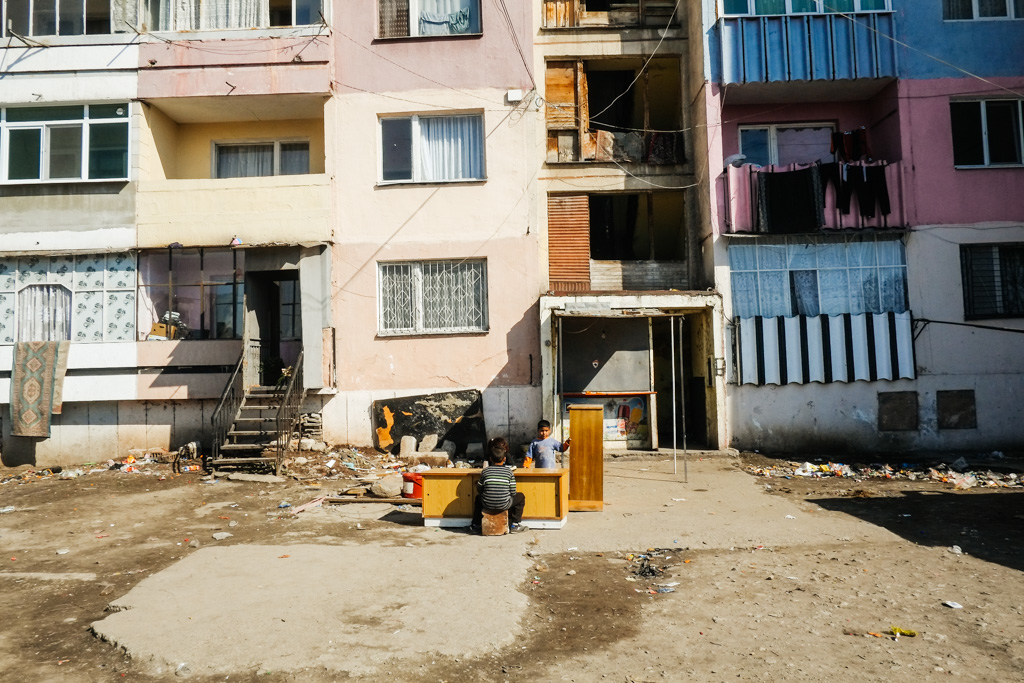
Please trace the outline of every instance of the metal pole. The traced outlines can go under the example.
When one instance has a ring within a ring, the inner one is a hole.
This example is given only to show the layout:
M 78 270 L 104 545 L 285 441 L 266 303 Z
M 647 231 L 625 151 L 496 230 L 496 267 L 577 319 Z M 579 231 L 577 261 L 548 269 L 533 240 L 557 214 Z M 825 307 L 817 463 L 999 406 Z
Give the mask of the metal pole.
M 565 438 L 564 431 L 564 422 L 562 414 L 563 412 L 560 397 L 560 392 L 563 386 L 562 339 L 562 317 L 556 317 L 557 331 L 557 345 L 556 354 L 557 376 L 557 382 L 555 386 L 554 397 L 555 408 L 559 426 L 560 441 L 564 442 Z
M 686 431 L 686 422 L 685 377 L 683 347 L 683 329 L 684 317 L 680 316 L 679 320 L 680 336 L 679 347 L 680 369 L 680 383 L 682 387 L 680 394 L 682 406 L 683 453 L 684 459 L 684 483 L 688 483 L 688 461 Z
M 673 475 L 677 474 L 677 408 L 676 385 L 675 360 L 675 316 L 670 317 L 670 350 L 672 387 L 671 391 L 672 395 L 672 419 L 673 441 Z

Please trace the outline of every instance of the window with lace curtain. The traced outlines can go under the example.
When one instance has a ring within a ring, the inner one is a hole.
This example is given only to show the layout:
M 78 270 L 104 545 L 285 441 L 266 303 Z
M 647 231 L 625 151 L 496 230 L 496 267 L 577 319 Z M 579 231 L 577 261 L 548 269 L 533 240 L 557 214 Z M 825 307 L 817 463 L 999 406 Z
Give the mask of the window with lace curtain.
M 317 24 L 322 21 L 323 0 L 147 0 L 143 24 L 149 31 L 185 31 L 299 26 Z
M 378 0 L 378 38 L 397 38 L 427 36 L 439 36 L 481 33 L 479 0 Z
M 1024 0 L 942 0 L 943 20 L 955 20 L 1024 19 Z
M 487 332 L 488 327 L 486 265 L 484 260 L 454 260 L 450 261 L 415 261 L 378 263 L 379 333 L 384 335 L 459 333 Z
M 215 178 L 256 177 L 264 176 L 309 174 L 309 141 L 273 141 L 269 142 L 235 143 L 219 143 L 215 145 Z

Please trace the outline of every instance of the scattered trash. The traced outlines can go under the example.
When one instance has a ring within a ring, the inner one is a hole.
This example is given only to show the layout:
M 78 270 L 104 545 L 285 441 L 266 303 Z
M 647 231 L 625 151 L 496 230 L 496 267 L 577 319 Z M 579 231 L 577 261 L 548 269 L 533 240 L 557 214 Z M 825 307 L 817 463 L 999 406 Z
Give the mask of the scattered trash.
M 226 532 L 217 532 L 212 535 L 213 538 L 218 541 L 224 540 L 233 536 L 233 534 Z
M 327 496 L 320 496 L 306 503 L 292 509 L 292 514 L 298 514 L 310 508 L 321 507 Z M 290 507 L 290 505 L 286 503 L 282 503 L 279 507 Z
M 793 515 L 786 515 L 785 518 L 788 519 L 795 519 L 797 518 Z
M 959 555 L 963 554 L 963 552 L 959 545 L 953 545 L 949 550 L 950 552 L 954 554 Z
M 963 607 L 962 605 L 954 601 L 947 601 L 942 603 L 943 605 L 953 609 L 962 609 Z
M 59 555 L 64 555 L 69 553 L 69 549 L 63 548 L 61 549 L 56 550 L 56 554 Z
M 0 508 L 0 514 L 9 513 L 13 512 L 17 509 L 13 506 L 5 506 L 7 507 Z
M 286 501 L 282 501 L 277 507 L 280 509 L 288 508 L 292 507 L 290 503 Z
M 575 571 L 577 570 L 569 570 L 567 573 L 568 576 L 575 576 L 577 572 Z
M 917 637 L 917 632 L 913 630 L 908 629 L 904 629 L 896 626 L 890 626 L 890 633 L 897 637 L 901 635 L 912 637 Z
M 783 465 L 763 467 L 749 465 L 746 469 L 748 473 L 766 478 L 819 477 L 843 477 L 861 481 L 871 479 L 907 480 L 912 481 L 932 481 L 950 484 L 958 491 L 977 487 L 996 488 L 1015 488 L 1024 486 L 1024 477 L 1019 473 L 997 473 L 989 470 L 967 471 L 969 465 L 963 457 L 950 464 L 941 464 L 934 466 L 903 464 L 897 468 L 884 464 L 863 465 L 859 464 L 851 465 L 830 462 L 821 464 L 790 462 Z M 871 497 L 870 492 L 859 489 L 849 494 L 854 497 Z

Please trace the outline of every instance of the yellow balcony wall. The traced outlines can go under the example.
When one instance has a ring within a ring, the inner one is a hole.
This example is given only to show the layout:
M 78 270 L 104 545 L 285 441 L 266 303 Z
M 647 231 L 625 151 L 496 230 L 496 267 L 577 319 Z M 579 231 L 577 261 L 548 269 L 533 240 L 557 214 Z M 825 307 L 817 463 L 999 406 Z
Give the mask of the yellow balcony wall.
M 330 242 L 330 179 L 325 174 L 223 179 L 199 179 L 139 181 L 137 191 L 138 248 L 162 247 L 174 242 L 187 246 L 228 245 L 235 236 L 246 245 Z

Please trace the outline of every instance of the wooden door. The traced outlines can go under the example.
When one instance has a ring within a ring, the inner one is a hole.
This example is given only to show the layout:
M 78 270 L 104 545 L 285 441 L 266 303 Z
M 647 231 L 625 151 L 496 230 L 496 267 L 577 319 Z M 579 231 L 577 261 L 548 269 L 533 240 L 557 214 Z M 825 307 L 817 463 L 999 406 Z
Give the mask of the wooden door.
M 604 405 L 583 405 L 569 406 L 570 421 L 569 511 L 598 511 L 603 509 L 603 425 Z

